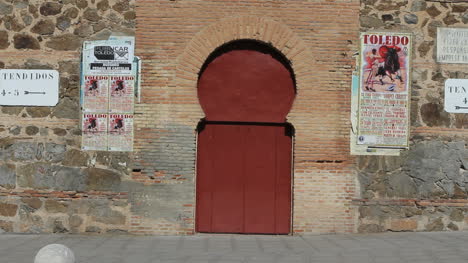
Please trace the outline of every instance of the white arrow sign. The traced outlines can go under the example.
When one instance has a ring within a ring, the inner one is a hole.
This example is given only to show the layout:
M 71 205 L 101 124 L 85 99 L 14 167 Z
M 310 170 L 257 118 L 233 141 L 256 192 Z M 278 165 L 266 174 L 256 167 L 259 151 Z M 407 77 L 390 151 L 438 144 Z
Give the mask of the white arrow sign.
M 444 108 L 446 112 L 457 113 L 468 113 L 468 79 L 447 79 L 445 83 L 445 106 Z
M 59 73 L 55 70 L 31 70 L 9 69 L 0 70 L 0 105 L 17 106 L 54 106 L 58 103 L 59 81 Z

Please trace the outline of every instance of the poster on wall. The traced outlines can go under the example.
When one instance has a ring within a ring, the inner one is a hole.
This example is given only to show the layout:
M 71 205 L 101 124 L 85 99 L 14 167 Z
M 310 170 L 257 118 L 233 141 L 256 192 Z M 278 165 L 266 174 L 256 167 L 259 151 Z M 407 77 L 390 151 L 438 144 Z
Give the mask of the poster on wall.
M 128 39 L 116 40 L 88 41 L 83 42 L 83 62 L 84 66 L 83 69 L 85 74 L 96 75 L 131 75 L 133 71 L 134 51 L 134 38 L 126 38 Z
M 128 36 L 120 37 L 111 37 L 107 40 L 93 41 L 84 41 L 83 46 L 81 81 L 81 94 L 80 101 L 82 113 L 82 127 L 83 133 L 82 150 L 133 151 L 133 118 L 135 94 L 140 94 L 140 88 L 138 78 L 140 74 L 141 62 L 138 57 L 134 56 L 134 37 Z
M 134 135 L 133 128 L 133 114 L 109 114 L 108 125 L 108 151 L 133 151 L 133 139 Z
M 108 110 L 108 95 L 109 77 L 107 76 L 85 75 L 81 90 L 82 94 L 83 101 L 82 106 L 83 112 L 99 112 L 106 113 Z
M 409 131 L 410 75 L 411 63 L 410 59 L 412 44 L 411 34 L 385 32 L 387 33 L 361 33 L 360 40 L 360 74 L 357 115 L 358 117 L 356 137 L 356 145 L 363 145 L 370 149 L 404 149 L 408 148 Z
M 134 105 L 135 76 L 110 76 L 109 102 L 109 113 L 123 113 L 121 112 L 129 113 L 134 111 Z
M 107 150 L 107 124 L 108 116 L 107 114 L 89 113 L 85 113 L 82 117 L 82 132 L 83 130 L 82 139 L 82 150 Z

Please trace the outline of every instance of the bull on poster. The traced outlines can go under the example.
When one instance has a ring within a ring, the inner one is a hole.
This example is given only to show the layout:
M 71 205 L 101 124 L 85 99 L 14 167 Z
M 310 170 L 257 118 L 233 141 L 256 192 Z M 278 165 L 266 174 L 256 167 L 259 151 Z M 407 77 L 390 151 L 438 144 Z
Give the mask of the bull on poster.
M 108 151 L 133 151 L 133 138 L 134 134 L 133 129 L 133 114 L 109 114 L 108 125 Z
M 82 138 L 82 150 L 107 150 L 107 124 L 108 114 L 99 114 L 85 113 L 82 117 L 82 129 L 83 133 Z
M 97 76 L 85 75 L 84 80 L 82 86 L 82 91 L 83 105 L 82 103 L 83 112 L 108 112 L 108 96 L 109 76 Z
M 361 55 L 360 74 L 359 103 L 358 106 L 358 123 L 357 144 L 366 145 L 370 147 L 395 148 L 408 148 L 409 126 L 409 116 L 410 64 L 410 59 L 412 39 L 410 34 L 400 33 L 362 33 L 360 38 L 361 42 L 360 57 Z
M 112 113 L 133 112 L 134 108 L 134 104 L 135 76 L 110 76 L 109 103 L 109 112 Z

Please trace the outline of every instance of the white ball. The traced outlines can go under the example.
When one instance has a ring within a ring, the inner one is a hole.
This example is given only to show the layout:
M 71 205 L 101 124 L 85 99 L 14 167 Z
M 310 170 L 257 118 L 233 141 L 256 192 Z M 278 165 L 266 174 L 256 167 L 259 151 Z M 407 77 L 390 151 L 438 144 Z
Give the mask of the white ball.
M 73 251 L 67 247 L 61 244 L 49 244 L 39 250 L 35 258 L 34 263 L 75 263 L 75 259 Z

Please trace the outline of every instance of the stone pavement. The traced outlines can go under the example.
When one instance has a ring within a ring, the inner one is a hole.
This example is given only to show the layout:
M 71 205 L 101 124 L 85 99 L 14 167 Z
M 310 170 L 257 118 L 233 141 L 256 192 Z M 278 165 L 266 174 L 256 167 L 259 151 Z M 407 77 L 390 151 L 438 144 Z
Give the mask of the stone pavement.
M 222 235 L 168 236 L 91 236 L 69 235 L 39 235 L 5 234 L 0 235 L 0 263 L 33 263 L 34 256 L 41 247 L 51 243 L 61 243 L 71 248 L 74 252 L 78 263 L 212 263 L 269 263 L 310 262 L 337 263 L 342 262 L 359 263 L 363 262 L 388 263 L 399 263 L 403 262 L 420 263 L 457 263 L 468 262 L 468 232 L 429 232 L 427 233 L 398 233 L 337 235 L 299 236 L 237 235 Z

